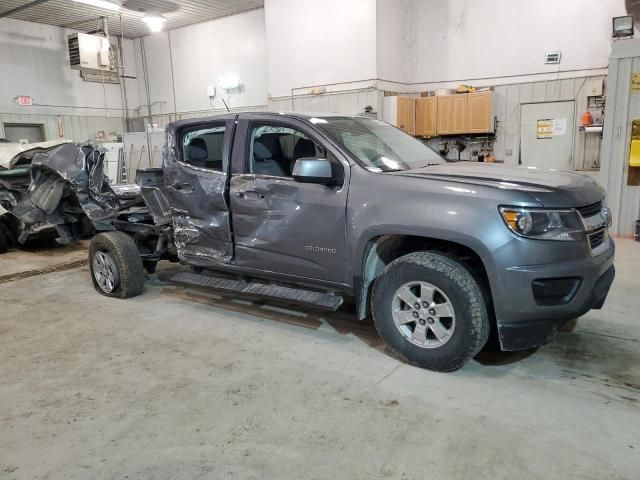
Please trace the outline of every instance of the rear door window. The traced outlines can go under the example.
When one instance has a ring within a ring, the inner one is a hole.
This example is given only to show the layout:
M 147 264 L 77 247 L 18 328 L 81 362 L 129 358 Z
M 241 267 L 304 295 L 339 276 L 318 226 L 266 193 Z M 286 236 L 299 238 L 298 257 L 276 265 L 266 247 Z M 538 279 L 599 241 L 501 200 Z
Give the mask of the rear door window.
M 223 158 L 225 125 L 215 125 L 191 130 L 184 133 L 182 137 L 182 160 L 186 163 L 195 167 L 203 168 L 218 171 L 223 171 Z

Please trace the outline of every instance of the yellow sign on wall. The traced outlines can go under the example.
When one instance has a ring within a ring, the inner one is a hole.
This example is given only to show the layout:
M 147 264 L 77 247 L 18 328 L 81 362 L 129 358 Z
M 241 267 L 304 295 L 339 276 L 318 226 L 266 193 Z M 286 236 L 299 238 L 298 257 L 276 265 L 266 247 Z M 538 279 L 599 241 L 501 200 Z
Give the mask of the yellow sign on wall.
M 631 79 L 631 93 L 640 93 L 640 73 L 633 73 Z
M 554 133 L 554 123 L 553 119 L 542 119 L 537 121 L 537 139 L 543 139 L 552 138 Z

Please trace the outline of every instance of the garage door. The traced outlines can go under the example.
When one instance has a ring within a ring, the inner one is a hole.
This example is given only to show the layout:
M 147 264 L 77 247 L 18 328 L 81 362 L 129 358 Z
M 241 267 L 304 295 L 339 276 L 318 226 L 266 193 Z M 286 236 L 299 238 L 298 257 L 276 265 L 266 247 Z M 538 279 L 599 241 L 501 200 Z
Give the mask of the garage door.
M 573 170 L 573 142 L 575 110 L 575 105 L 573 101 L 564 101 L 562 102 L 550 102 L 521 105 L 521 163 L 525 165 L 569 171 Z

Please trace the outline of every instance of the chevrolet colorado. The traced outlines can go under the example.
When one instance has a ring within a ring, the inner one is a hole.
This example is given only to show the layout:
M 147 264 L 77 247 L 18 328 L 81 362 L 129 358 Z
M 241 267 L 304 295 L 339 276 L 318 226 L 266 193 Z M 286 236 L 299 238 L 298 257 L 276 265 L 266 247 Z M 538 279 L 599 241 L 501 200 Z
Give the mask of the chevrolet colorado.
M 175 122 L 167 127 L 163 168 L 140 171 L 137 178 L 144 204 L 121 210 L 111 223 L 114 230 L 95 235 L 90 248 L 90 266 L 94 287 L 103 295 L 126 298 L 143 292 L 144 269 L 151 273 L 160 259 L 178 260 L 193 267 L 174 276 L 174 282 L 336 310 L 345 298 L 353 299 L 360 320 L 371 316 L 380 335 L 394 351 L 411 364 L 439 371 L 456 370 L 482 349 L 493 331 L 503 350 L 527 349 L 547 342 L 560 325 L 603 305 L 614 276 L 614 241 L 607 235 L 611 212 L 605 207 L 605 192 L 593 179 L 578 174 L 504 165 L 446 161 L 420 141 L 383 122 L 369 118 L 320 114 L 244 113 Z

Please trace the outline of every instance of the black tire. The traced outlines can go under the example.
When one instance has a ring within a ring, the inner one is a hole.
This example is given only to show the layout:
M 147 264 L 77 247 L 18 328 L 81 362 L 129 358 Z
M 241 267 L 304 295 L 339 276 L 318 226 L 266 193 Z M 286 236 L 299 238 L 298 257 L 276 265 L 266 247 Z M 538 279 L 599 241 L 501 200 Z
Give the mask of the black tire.
M 151 275 L 155 273 L 157 265 L 157 261 L 153 261 L 145 260 L 147 261 L 143 261 L 143 267 L 146 272 Z
M 145 275 L 142 262 L 137 248 L 133 239 L 123 232 L 114 231 L 97 234 L 91 241 L 89 252 L 89 264 L 94 288 L 102 295 L 124 299 L 136 296 L 142 293 Z M 119 278 L 111 291 L 105 291 L 98 282 L 94 268 L 94 260 L 98 252 L 106 254 L 116 267 Z
M 5 225 L 1 222 L 0 223 L 0 254 L 4 253 L 8 250 L 10 238 L 9 240 L 9 232 Z
M 394 352 L 410 364 L 435 371 L 447 372 L 457 370 L 480 351 L 487 341 L 490 330 L 489 318 L 481 288 L 471 274 L 464 266 L 452 259 L 436 252 L 417 252 L 400 257 L 387 265 L 375 282 L 372 297 L 372 314 L 377 331 Z M 397 327 L 393 317 L 392 308 L 394 298 L 399 288 L 408 282 L 428 282 L 444 293 L 453 307 L 455 315 L 455 328 L 446 342 L 434 348 L 426 348 L 413 344 Z

